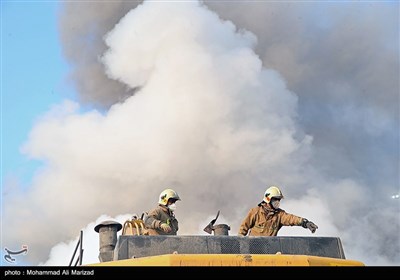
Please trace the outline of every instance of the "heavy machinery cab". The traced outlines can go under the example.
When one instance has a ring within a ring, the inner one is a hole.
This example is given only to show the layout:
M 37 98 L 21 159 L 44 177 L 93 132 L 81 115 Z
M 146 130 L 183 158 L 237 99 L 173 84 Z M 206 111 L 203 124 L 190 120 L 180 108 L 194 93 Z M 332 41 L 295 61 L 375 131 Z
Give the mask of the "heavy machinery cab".
M 99 233 L 100 246 L 99 263 L 91 265 L 110 266 L 365 266 L 362 262 L 346 259 L 340 238 L 336 237 L 309 237 L 293 236 L 255 237 L 231 236 L 227 235 L 230 227 L 224 224 L 218 225 L 211 223 L 203 230 L 209 233 L 213 231 L 214 235 L 173 235 L 153 236 L 147 235 L 142 219 L 134 219 L 124 223 L 124 226 L 114 221 L 105 221 L 95 227 L 95 231 Z M 122 234 L 117 237 L 117 232 L 122 229 Z

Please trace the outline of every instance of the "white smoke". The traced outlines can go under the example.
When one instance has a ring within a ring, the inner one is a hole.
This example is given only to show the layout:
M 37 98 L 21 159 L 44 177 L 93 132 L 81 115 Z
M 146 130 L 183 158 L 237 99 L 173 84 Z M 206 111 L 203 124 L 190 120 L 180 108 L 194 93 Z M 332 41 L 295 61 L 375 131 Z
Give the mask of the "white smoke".
M 249 209 L 261 201 L 265 188 L 273 184 L 281 185 L 286 198 L 281 207 L 287 211 L 308 218 L 318 225 L 317 236 L 341 236 L 345 245 L 346 256 L 371 264 L 387 264 L 398 263 L 398 251 L 392 254 L 393 259 L 367 252 L 376 250 L 375 246 L 365 249 L 365 241 L 355 238 L 361 232 L 370 236 L 372 213 L 365 214 L 365 221 L 355 221 L 352 216 L 368 209 L 370 193 L 357 180 L 325 178 L 317 173 L 311 161 L 313 154 L 313 137 L 304 133 L 298 123 L 298 96 L 287 88 L 284 78 L 275 70 L 265 68 L 256 53 L 257 39 L 253 33 L 236 27 L 232 22 L 221 19 L 200 2 L 181 2 L 167 3 L 150 1 L 138 6 L 125 15 L 105 37 L 107 51 L 101 58 L 108 76 L 138 91 L 123 102 L 114 104 L 105 114 L 96 110 L 82 111 L 78 103 L 68 100 L 49 111 L 35 125 L 23 150 L 30 157 L 43 160 L 46 164 L 36 175 L 28 192 L 11 191 L 5 197 L 3 238 L 6 244 L 18 244 L 22 240 L 30 246 L 28 257 L 33 264 L 65 265 L 73 251 L 79 231 L 85 229 L 85 263 L 97 262 L 98 240 L 93 228 L 101 220 L 113 216 L 123 222 L 124 213 L 140 213 L 154 207 L 159 193 L 168 186 L 175 189 L 182 199 L 176 212 L 180 225 L 179 234 L 204 234 L 200 231 L 220 209 L 223 220 L 231 226 L 231 235 L 236 235 L 240 223 Z M 312 235 L 300 227 L 282 229 L 282 235 Z M 387 233 L 393 240 L 398 224 L 387 225 Z M 386 219 L 396 219 L 398 212 L 385 211 Z

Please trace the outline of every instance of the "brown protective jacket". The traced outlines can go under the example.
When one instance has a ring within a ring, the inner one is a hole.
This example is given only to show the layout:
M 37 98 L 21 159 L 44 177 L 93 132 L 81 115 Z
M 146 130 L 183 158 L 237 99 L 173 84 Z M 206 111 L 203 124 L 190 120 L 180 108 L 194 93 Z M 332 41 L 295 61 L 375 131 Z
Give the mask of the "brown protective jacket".
M 277 236 L 278 232 L 282 226 L 300 226 L 302 222 L 303 218 L 298 216 L 293 215 L 285 212 L 284 210 L 280 209 L 274 210 L 269 204 L 265 203 L 261 203 L 256 207 L 250 209 L 247 215 L 241 224 L 238 233 L 238 235 L 246 236 L 250 230 L 249 236 Z
M 178 222 L 173 212 L 169 210 L 166 206 L 160 204 L 153 210 L 149 211 L 144 221 L 147 230 L 149 235 L 177 235 L 178 228 Z M 168 224 L 171 228 L 171 232 L 167 233 L 161 229 L 162 222 Z

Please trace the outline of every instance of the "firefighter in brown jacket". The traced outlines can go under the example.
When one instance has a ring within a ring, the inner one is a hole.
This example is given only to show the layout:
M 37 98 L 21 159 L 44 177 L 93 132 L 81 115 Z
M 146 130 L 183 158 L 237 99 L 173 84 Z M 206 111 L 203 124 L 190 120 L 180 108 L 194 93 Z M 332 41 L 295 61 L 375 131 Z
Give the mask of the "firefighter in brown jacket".
M 159 199 L 158 206 L 154 209 L 148 212 L 144 220 L 147 231 L 149 235 L 177 235 L 178 228 L 178 221 L 175 217 L 174 212 L 176 208 L 176 201 L 181 200 L 177 193 L 171 189 L 166 189 L 160 194 Z
M 279 208 L 280 200 L 284 198 L 280 189 L 275 186 L 270 186 L 265 192 L 263 201 L 250 210 L 240 226 L 238 234 L 240 236 L 246 236 L 249 232 L 249 236 L 277 236 L 278 232 L 282 226 L 301 226 L 309 229 L 313 234 L 318 227 L 318 226 L 304 218 L 291 214 L 287 213 L 283 210 Z

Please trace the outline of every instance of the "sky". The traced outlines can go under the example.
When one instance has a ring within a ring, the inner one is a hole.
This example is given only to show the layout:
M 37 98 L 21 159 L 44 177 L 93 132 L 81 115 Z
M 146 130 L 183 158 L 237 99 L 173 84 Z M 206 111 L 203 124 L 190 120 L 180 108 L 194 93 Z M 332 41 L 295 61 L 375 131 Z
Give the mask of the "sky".
M 5 248 L 16 251 L 27 245 L 28 253 L 19 256 L 12 265 L 68 265 L 80 232 L 84 232 L 84 263 L 98 262 L 98 238 L 93 229 L 96 224 L 111 219 L 122 223 L 134 214 L 140 214 L 154 207 L 160 191 L 172 187 L 181 197 L 176 214 L 180 223 L 179 234 L 205 234 L 202 230 L 220 209 L 219 222 L 231 225 L 230 235 L 236 235 L 241 221 L 249 210 L 261 201 L 266 188 L 271 185 L 279 185 L 285 196 L 280 208 L 313 221 L 319 227 L 314 236 L 339 236 L 343 244 L 346 258 L 361 261 L 368 265 L 400 265 L 400 203 L 394 196 L 400 192 L 399 105 L 399 3 L 395 1 L 280 1 L 210 1 L 200 2 L 168 1 L 146 2 L 106 1 L 1 1 L 1 265 L 11 265 L 4 258 Z M 284 227 L 278 235 L 313 236 L 300 227 Z

